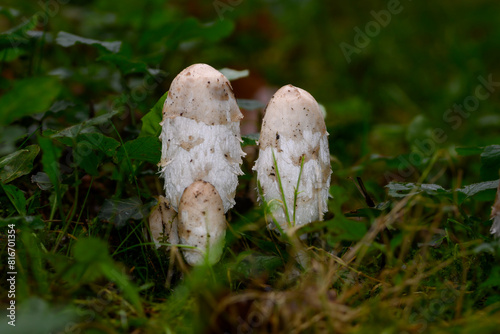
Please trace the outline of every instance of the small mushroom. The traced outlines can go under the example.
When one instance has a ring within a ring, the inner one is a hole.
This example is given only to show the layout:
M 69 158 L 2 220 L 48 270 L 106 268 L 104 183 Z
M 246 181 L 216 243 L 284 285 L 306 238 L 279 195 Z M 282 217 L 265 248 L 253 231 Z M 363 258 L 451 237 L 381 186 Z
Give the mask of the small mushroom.
M 330 159 L 326 127 L 319 105 L 313 97 L 306 91 L 291 85 L 287 85 L 279 89 L 271 99 L 266 109 L 262 125 L 259 142 L 259 156 L 254 167 L 262 191 L 260 195 L 270 205 L 273 216 L 284 231 L 292 227 L 323 219 L 323 213 L 327 211 L 327 201 L 331 174 Z M 269 228 L 275 227 L 271 221 Z
M 151 238 L 157 248 L 161 247 L 160 243 L 163 242 L 171 244 L 178 244 L 177 219 L 177 213 L 169 205 L 167 200 L 163 196 L 159 196 L 157 205 L 153 207 L 149 217 L 149 226 L 151 234 Z
M 194 247 L 196 248 L 181 248 L 184 257 L 187 263 L 192 266 L 199 265 L 204 263 L 215 264 L 221 257 L 225 239 L 226 224 L 222 200 L 216 188 L 208 182 L 199 180 L 193 183 L 185 189 L 180 200 L 179 209 L 179 218 L 178 233 L 181 244 Z
M 491 219 L 493 219 L 493 223 L 491 228 L 490 231 L 495 237 L 500 238 L 500 181 L 497 190 L 496 199 L 493 206 L 492 205 Z
M 243 174 L 240 167 L 244 153 L 241 148 L 240 121 L 242 116 L 233 93 L 231 85 L 224 75 L 207 64 L 195 64 L 184 69 L 173 81 L 163 108 L 162 131 L 160 137 L 162 144 L 162 156 L 159 165 L 161 174 L 165 181 L 164 186 L 167 199 L 177 211 L 181 194 L 190 184 L 197 180 L 204 180 L 211 183 L 220 194 L 226 213 L 235 203 L 234 199 L 239 175 Z

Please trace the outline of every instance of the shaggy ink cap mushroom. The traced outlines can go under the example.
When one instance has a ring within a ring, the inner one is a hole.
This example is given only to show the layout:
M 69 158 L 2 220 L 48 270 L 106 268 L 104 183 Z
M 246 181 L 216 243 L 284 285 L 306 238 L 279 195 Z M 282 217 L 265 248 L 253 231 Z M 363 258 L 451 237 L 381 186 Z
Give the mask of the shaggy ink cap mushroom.
M 161 247 L 160 243 L 163 242 L 171 244 L 178 244 L 177 219 L 177 212 L 172 209 L 163 195 L 158 197 L 158 204 L 154 206 L 149 216 L 149 226 L 151 234 L 151 238 L 157 248 Z
M 271 204 L 271 210 L 274 217 L 285 232 L 291 226 L 307 224 L 313 221 L 322 220 L 323 213 L 327 211 L 327 203 L 331 172 L 327 133 L 325 123 L 319 106 L 315 99 L 307 91 L 290 85 L 286 85 L 278 90 L 267 105 L 259 139 L 259 156 L 254 167 L 257 172 L 257 177 L 262 190 L 261 197 Z M 283 196 L 287 205 L 289 221 L 283 203 Z M 284 194 L 282 194 L 278 180 L 278 172 Z M 279 170 L 275 171 L 275 160 Z M 297 193 L 296 206 L 294 206 L 296 192 Z M 296 189 L 300 174 L 300 180 L 297 191 Z M 274 228 L 272 222 L 269 227 Z
M 179 240 L 181 244 L 195 247 L 197 248 L 181 248 L 184 257 L 187 263 L 192 266 L 199 265 L 207 262 L 212 265 L 218 262 L 222 254 L 225 238 L 226 224 L 222 201 L 216 188 L 206 181 L 196 181 L 185 189 L 181 198 L 179 206 L 179 221 L 178 230 Z
M 492 207 L 491 216 L 491 218 L 493 221 L 490 231 L 490 233 L 496 237 L 496 238 L 500 238 L 500 182 L 497 189 L 496 198 L 494 204 Z
M 159 165 L 161 174 L 165 180 L 165 195 L 173 208 L 177 211 L 180 198 L 185 188 L 197 180 L 204 180 L 211 183 L 218 191 L 223 202 L 225 213 L 235 204 L 234 199 L 239 175 L 243 174 L 240 167 L 244 153 L 241 149 L 240 120 L 242 116 L 233 93 L 230 83 L 224 75 L 207 64 L 195 64 L 185 69 L 175 77 L 171 85 L 163 110 L 162 132 L 160 136 L 162 143 L 162 157 Z

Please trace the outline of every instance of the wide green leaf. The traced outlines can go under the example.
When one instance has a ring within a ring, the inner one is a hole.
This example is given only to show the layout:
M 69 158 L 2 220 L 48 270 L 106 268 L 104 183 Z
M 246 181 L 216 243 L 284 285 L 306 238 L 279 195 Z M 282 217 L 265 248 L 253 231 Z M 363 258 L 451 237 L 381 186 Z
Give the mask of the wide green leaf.
M 253 133 L 255 134 L 251 134 L 243 136 L 242 137 L 243 142 L 242 143 L 242 147 L 256 145 L 258 140 L 259 140 L 260 134 L 258 133 Z
M 98 131 L 92 127 L 99 125 L 106 124 L 104 123 L 111 121 L 109 120 L 119 112 L 116 111 L 111 111 L 111 112 L 95 117 L 62 130 L 57 132 L 50 135 L 52 138 L 56 138 L 60 141 L 69 146 L 70 141 L 66 141 L 63 139 L 59 139 L 64 137 L 71 138 L 75 138 L 79 135 L 83 133 L 94 133 Z
M 7 125 L 25 116 L 30 115 L 48 110 L 59 93 L 61 89 L 61 85 L 57 79 L 53 77 L 39 77 L 37 78 L 21 79 L 14 82 L 13 88 L 5 93 L 0 99 L 0 104 L 2 107 L 0 111 L 0 125 Z
M 151 136 L 158 137 L 161 132 L 161 127 L 159 124 L 162 120 L 162 114 L 163 106 L 168 95 L 168 90 L 156 103 L 150 111 L 146 115 L 142 117 L 142 127 L 140 137 L 145 136 Z
M 134 140 L 130 141 L 126 143 L 118 150 L 117 157 L 120 160 L 126 159 L 135 160 L 146 161 L 151 163 L 156 164 L 160 161 L 161 155 L 161 144 L 158 138 L 149 136 L 147 137 L 140 137 Z
M 23 149 L 19 150 L 4 157 L 0 159 L 0 182 L 8 183 L 17 178 L 24 175 L 30 173 L 33 168 L 33 161 L 36 157 L 40 151 L 40 147 L 36 145 L 30 145 Z
M 67 47 L 72 46 L 78 43 L 100 47 L 102 49 L 115 53 L 119 52 L 121 47 L 121 41 L 115 41 L 109 42 L 96 40 L 82 37 L 75 35 L 62 31 L 60 31 L 57 36 L 56 41 L 60 46 Z
M 117 149 L 120 145 L 118 141 L 113 138 L 109 137 L 97 132 L 93 132 L 91 133 L 84 133 L 77 136 L 77 143 L 81 144 L 85 144 L 91 147 L 91 148 L 99 151 L 110 157 L 114 155 Z
M 98 176 L 99 174 L 98 168 L 100 163 L 102 162 L 103 154 L 100 152 L 95 152 L 91 151 L 84 155 L 75 155 L 75 160 L 76 164 L 84 170 L 87 174 L 94 176 Z M 78 150 L 78 144 L 76 149 Z
M 466 197 L 472 197 L 477 194 L 484 191 L 489 190 L 496 190 L 499 184 L 500 180 L 492 180 L 494 181 L 489 181 L 472 184 L 456 190 L 466 195 Z

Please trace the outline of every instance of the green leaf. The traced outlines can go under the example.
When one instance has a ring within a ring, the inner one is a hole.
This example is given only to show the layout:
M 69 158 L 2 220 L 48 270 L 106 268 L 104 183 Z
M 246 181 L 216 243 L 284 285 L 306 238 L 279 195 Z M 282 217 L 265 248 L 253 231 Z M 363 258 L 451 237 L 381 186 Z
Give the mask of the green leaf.
M 25 116 L 43 112 L 49 109 L 52 103 L 59 93 L 61 89 L 61 85 L 57 79 L 53 77 L 40 77 L 18 80 L 14 82 L 13 88 L 0 97 L 0 104 L 2 108 L 0 112 L 0 125 L 7 125 Z
M 21 56 L 26 54 L 27 52 L 26 50 L 19 48 L 15 47 L 17 48 L 8 48 L 0 51 L 0 59 L 4 60 L 6 62 L 10 62 L 14 60 L 15 60 Z
M 15 48 L 21 45 L 28 43 L 31 38 L 32 37 L 28 35 L 28 31 L 35 29 L 38 21 L 38 16 L 34 15 L 28 20 L 13 28 L 7 31 L 0 33 L 0 47 L 4 48 L 5 47 Z
M 22 191 L 16 187 L 12 185 L 8 185 L 0 184 L 3 189 L 7 195 L 9 199 L 14 206 L 17 212 L 21 215 L 26 215 L 26 199 Z
M 77 143 L 85 143 L 94 149 L 99 151 L 110 157 L 114 156 L 118 147 L 121 146 L 119 142 L 113 138 L 109 137 L 97 132 L 90 133 L 84 133 L 77 136 Z
M 30 173 L 33 168 L 33 161 L 36 157 L 40 151 L 40 147 L 36 145 L 31 145 L 23 149 L 19 150 L 0 159 L 0 181 L 4 183 L 8 183 L 17 178 L 24 175 Z
M 91 151 L 84 155 L 80 155 L 75 153 L 75 160 L 76 164 L 84 170 L 87 174 L 94 176 L 98 176 L 99 174 L 98 167 L 101 162 L 103 157 L 102 153 L 98 152 L 96 153 Z M 78 152 L 78 146 L 77 144 L 76 152 Z
M 158 137 L 161 132 L 161 127 L 159 124 L 162 120 L 163 116 L 162 115 L 163 106 L 168 95 L 168 90 L 156 103 L 150 111 L 146 115 L 142 117 L 142 127 L 141 132 L 139 136 L 141 137 L 146 136 L 151 136 Z
M 223 68 L 218 70 L 230 81 L 236 80 L 241 78 L 248 77 L 249 75 L 249 70 L 242 70 L 240 71 L 228 68 Z
M 100 47 L 102 49 L 115 53 L 119 52 L 121 47 L 121 42 L 119 41 L 108 42 L 91 39 L 85 38 L 75 35 L 62 31 L 60 31 L 57 36 L 56 40 L 57 44 L 62 45 L 60 46 L 67 47 L 72 46 L 78 43 Z
M 117 155 L 118 160 L 120 161 L 127 158 L 131 160 L 135 160 L 146 161 L 151 163 L 156 164 L 160 161 L 161 155 L 161 144 L 158 138 L 149 136 L 147 137 L 140 137 L 134 140 L 130 141 L 126 143 L 118 150 Z
M 456 190 L 466 195 L 466 197 L 472 197 L 481 192 L 488 190 L 496 190 L 499 184 L 500 180 L 496 180 L 492 181 L 489 181 L 468 185 L 462 188 L 458 189 Z
M 446 194 L 450 192 L 441 186 L 436 184 L 423 184 L 417 185 L 413 183 L 408 183 L 392 182 L 385 186 L 385 187 L 389 189 L 389 195 L 396 198 L 401 197 L 405 197 L 409 195 L 413 190 L 415 195 L 416 194 L 424 192 L 426 194 L 431 195 Z
M 482 162 L 481 171 L 481 175 L 483 179 L 490 180 L 496 179 L 499 177 L 500 165 L 500 145 L 490 145 L 492 146 L 487 146 L 484 150 L 481 155 L 481 164 Z
M 496 266 L 492 269 L 491 273 L 486 281 L 482 282 L 480 286 L 481 288 L 492 287 L 500 287 L 500 266 Z
M 79 134 L 84 133 L 95 133 L 97 130 L 92 127 L 103 124 L 110 121 L 110 119 L 118 113 L 117 111 L 111 111 L 111 112 L 92 118 L 83 122 L 67 128 L 57 132 L 50 135 L 50 137 L 55 138 L 61 141 L 59 138 L 64 138 L 62 137 L 71 138 L 76 138 Z M 64 141 L 63 139 L 63 143 L 70 146 L 69 141 Z
M 460 147 L 455 149 L 458 155 L 464 156 L 468 156 L 479 155 L 483 152 L 484 148 L 485 147 L 474 146 L 470 146 L 472 147 Z
M 125 75 L 133 73 L 148 73 L 148 66 L 145 62 L 137 61 L 132 60 L 125 56 L 120 54 L 104 54 L 96 59 L 100 61 L 105 61 L 110 63 L 114 65 Z
M 260 134 L 258 133 L 253 133 L 255 134 L 250 134 L 242 137 L 243 142 L 242 143 L 242 147 L 248 146 L 257 145 L 257 142 L 260 136 Z
M 98 168 L 99 165 L 105 156 L 114 156 L 120 143 L 114 139 L 97 132 L 84 132 L 94 130 L 94 128 L 81 123 L 79 128 L 75 126 L 70 129 L 66 129 L 59 133 L 52 135 L 59 141 L 68 146 L 73 147 L 73 153 L 75 162 L 79 167 L 83 168 L 86 173 L 95 176 L 99 175 Z M 76 136 L 76 141 L 68 137 L 60 137 L 65 134 L 71 136 Z M 92 125 L 92 120 L 88 120 L 87 124 L 90 122 Z
M 348 219 L 343 216 L 336 216 L 331 220 L 325 222 L 329 232 L 334 234 L 334 239 L 341 240 L 353 241 L 357 241 L 361 239 L 367 233 L 367 229 L 364 223 Z
M 249 110 L 249 111 L 254 110 L 260 109 L 265 107 L 265 105 L 259 101 L 258 100 L 246 99 L 237 99 L 238 106 L 242 109 Z
M 53 184 L 57 189 L 60 183 L 60 172 L 59 159 L 62 153 L 62 149 L 56 146 L 53 141 L 49 138 L 43 137 L 39 137 L 38 140 L 41 148 L 43 152 L 42 159 L 43 170 L 47 173 L 52 184 Z

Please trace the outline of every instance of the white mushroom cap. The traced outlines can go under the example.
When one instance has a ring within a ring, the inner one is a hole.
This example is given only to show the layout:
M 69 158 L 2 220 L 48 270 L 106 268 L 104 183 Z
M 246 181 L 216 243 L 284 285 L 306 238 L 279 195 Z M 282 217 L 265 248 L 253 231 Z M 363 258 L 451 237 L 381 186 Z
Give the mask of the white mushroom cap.
M 259 141 L 259 148 L 264 149 L 270 146 L 274 147 L 277 151 L 281 151 L 282 141 L 278 141 L 281 136 L 294 141 L 302 141 L 304 137 L 304 132 L 327 134 L 326 127 L 319 105 L 311 94 L 300 88 L 290 85 L 286 85 L 279 89 L 272 97 L 266 108 L 261 130 Z M 306 160 L 313 158 L 318 154 L 318 150 L 317 151 L 304 152 Z M 295 161 L 296 164 L 300 165 L 300 161 Z M 297 158 L 301 155 L 294 154 Z
M 179 208 L 179 220 L 178 233 L 181 244 L 196 247 L 196 249 L 182 248 L 182 252 L 185 259 L 188 264 L 193 266 L 205 263 L 214 264 L 219 261 L 224 246 L 226 225 L 222 201 L 215 187 L 206 181 L 196 181 L 185 189 L 180 201 Z
M 265 201 L 271 204 L 271 208 L 274 218 L 285 231 L 292 226 L 305 224 L 318 220 L 322 220 L 323 213 L 327 211 L 327 202 L 331 171 L 326 127 L 319 106 L 313 97 L 306 91 L 291 85 L 287 85 L 279 89 L 274 95 L 266 108 L 259 141 L 259 156 L 254 167 L 260 184 Z M 287 221 L 283 203 L 283 197 L 278 183 L 274 160 L 276 160 L 289 216 L 291 222 Z M 298 188 L 297 202 L 294 209 L 294 198 L 301 168 L 302 158 L 304 162 Z
M 219 193 L 223 202 L 225 213 L 235 204 L 234 198 L 238 180 L 238 175 L 242 174 L 240 167 L 244 153 L 241 149 L 240 120 L 242 116 L 228 80 L 219 72 L 208 65 L 202 64 L 195 64 L 182 71 L 173 81 L 163 108 L 162 132 L 160 138 L 162 142 L 162 158 L 159 165 L 161 173 L 165 180 L 165 188 L 166 196 L 173 208 L 177 211 L 180 198 L 185 188 L 197 180 L 204 180 L 213 184 Z
M 164 104 L 163 111 L 163 119 L 181 116 L 210 125 L 220 125 L 238 121 L 243 118 L 236 101 L 229 81 L 223 74 L 207 64 L 194 64 L 185 69 L 175 77 L 170 87 L 167 99 Z
M 149 217 L 149 224 L 152 240 L 155 244 L 157 249 L 161 247 L 160 242 L 172 244 L 178 244 L 177 219 L 177 213 L 169 205 L 165 197 L 159 196 L 157 205 L 153 207 Z

